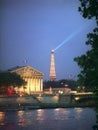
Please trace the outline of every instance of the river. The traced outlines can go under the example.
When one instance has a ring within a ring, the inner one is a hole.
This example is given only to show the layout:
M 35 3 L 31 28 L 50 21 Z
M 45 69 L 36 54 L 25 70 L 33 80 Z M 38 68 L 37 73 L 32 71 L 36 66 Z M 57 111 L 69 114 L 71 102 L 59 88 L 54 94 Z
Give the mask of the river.
M 96 120 L 96 113 L 93 108 L 58 108 L 56 109 L 38 109 L 32 110 L 20 111 L 16 111 L 0 112 L 0 130 L 93 130 L 92 127 L 95 124 Z

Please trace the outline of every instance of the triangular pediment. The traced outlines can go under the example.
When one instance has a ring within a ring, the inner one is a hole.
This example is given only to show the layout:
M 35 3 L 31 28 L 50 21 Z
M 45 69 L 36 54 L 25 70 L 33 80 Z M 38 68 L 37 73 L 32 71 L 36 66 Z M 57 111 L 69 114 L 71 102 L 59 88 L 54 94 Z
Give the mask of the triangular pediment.
M 39 76 L 37 75 L 42 76 L 43 76 L 43 73 L 32 67 L 28 66 L 22 66 L 24 67 L 19 67 L 15 68 L 12 70 L 11 71 L 11 72 L 15 72 L 21 75 L 35 76 Z

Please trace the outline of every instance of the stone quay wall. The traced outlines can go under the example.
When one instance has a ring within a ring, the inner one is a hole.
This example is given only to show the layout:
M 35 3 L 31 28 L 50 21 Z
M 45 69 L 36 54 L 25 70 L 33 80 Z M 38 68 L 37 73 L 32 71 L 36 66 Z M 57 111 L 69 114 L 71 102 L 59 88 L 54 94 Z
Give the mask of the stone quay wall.
M 6 105 L 13 104 L 11 105 L 18 104 L 34 104 L 49 103 L 70 103 L 71 101 L 71 95 L 70 94 L 60 95 L 46 94 L 36 94 L 34 95 L 17 96 L 0 96 L 0 106 L 5 105 Z
M 95 102 L 94 101 L 95 99 L 93 98 L 93 94 L 91 95 L 92 94 L 86 95 L 82 94 L 80 95 L 74 94 L 76 95 L 70 94 L 35 94 L 31 95 L 26 95 L 22 96 L 16 95 L 6 96 L 8 95 L 4 96 L 0 96 L 0 108 L 1 112 L 2 110 L 6 111 L 11 110 L 21 110 L 43 108 L 57 108 L 64 107 L 62 108 L 69 107 L 90 107 L 95 106 Z M 86 100 L 84 100 L 81 102 L 79 102 L 78 98 L 83 99 L 81 98 L 86 98 Z

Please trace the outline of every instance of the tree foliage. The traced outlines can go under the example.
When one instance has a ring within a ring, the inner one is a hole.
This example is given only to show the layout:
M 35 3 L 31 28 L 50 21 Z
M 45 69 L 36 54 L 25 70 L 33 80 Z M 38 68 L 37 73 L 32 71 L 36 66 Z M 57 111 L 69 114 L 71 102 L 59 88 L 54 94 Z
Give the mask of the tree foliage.
M 93 31 L 93 33 L 89 33 L 87 36 L 88 40 L 86 43 L 86 45 L 90 45 L 91 46 L 91 50 L 87 51 L 86 54 L 82 55 L 79 57 L 74 58 L 74 59 L 78 64 L 80 66 L 81 70 L 80 74 L 77 76 L 79 77 L 78 82 L 83 85 L 86 85 L 96 87 L 95 91 L 98 96 L 98 0 L 78 0 L 80 1 L 80 5 L 79 10 L 84 18 L 89 18 L 87 19 L 95 18 L 96 22 L 96 27 Z M 93 126 L 93 129 L 98 130 L 98 114 L 96 116 L 97 122 L 96 120 L 96 125 Z M 96 97 L 96 111 L 98 112 L 98 100 Z
M 78 0 L 80 1 L 80 5 L 79 10 L 84 18 L 86 18 L 90 19 L 94 17 L 96 19 L 97 25 L 98 23 L 98 0 Z
M 79 67 L 80 65 L 81 71 L 79 75 L 78 74 L 79 80 L 81 85 L 86 85 L 87 87 L 87 85 L 96 87 L 97 85 L 98 87 L 98 81 L 97 83 L 98 75 L 98 28 L 97 28 L 93 30 L 93 33 L 89 33 L 87 36 L 88 38 L 88 42 L 87 40 L 86 45 L 91 45 L 91 50 L 87 51 L 86 54 L 82 55 L 79 57 L 79 56 L 73 59 L 78 63 Z
M 66 79 L 60 79 L 62 80 L 54 81 L 44 81 L 44 89 L 51 88 L 49 87 L 54 88 L 66 88 L 67 87 L 73 89 L 71 90 L 76 90 L 76 81 L 71 79 L 70 80 Z
M 19 87 L 26 84 L 26 82 L 20 77 L 21 76 L 15 73 L 5 72 L 1 72 L 0 75 L 0 87 L 9 87 L 10 86 L 17 87 L 15 86 Z
M 78 81 L 79 85 L 83 85 L 97 87 L 98 85 L 97 78 L 98 80 L 98 66 L 97 68 L 98 60 L 98 26 L 97 28 L 98 20 L 98 0 L 80 0 L 80 5 L 79 10 L 84 18 L 86 18 L 90 19 L 95 17 L 96 21 L 97 22 L 96 27 L 93 31 L 93 32 L 88 34 L 87 36 L 88 40 L 87 39 L 86 45 L 87 45 L 91 46 L 91 50 L 87 51 L 86 54 L 79 56 L 73 59 L 77 62 L 81 69 L 80 74 L 78 76 Z

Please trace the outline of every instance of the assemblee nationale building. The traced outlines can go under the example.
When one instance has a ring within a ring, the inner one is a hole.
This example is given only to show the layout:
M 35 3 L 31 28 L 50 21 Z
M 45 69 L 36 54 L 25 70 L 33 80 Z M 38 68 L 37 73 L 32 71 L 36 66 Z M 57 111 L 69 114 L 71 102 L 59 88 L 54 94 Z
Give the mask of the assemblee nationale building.
M 25 86 L 17 87 L 15 87 L 15 91 L 18 92 L 24 92 L 28 94 L 36 93 L 44 91 L 43 90 L 43 73 L 37 70 L 36 69 L 29 66 L 21 66 L 23 67 L 18 66 L 16 67 L 8 70 L 13 73 L 14 72 L 20 75 L 27 83 Z

